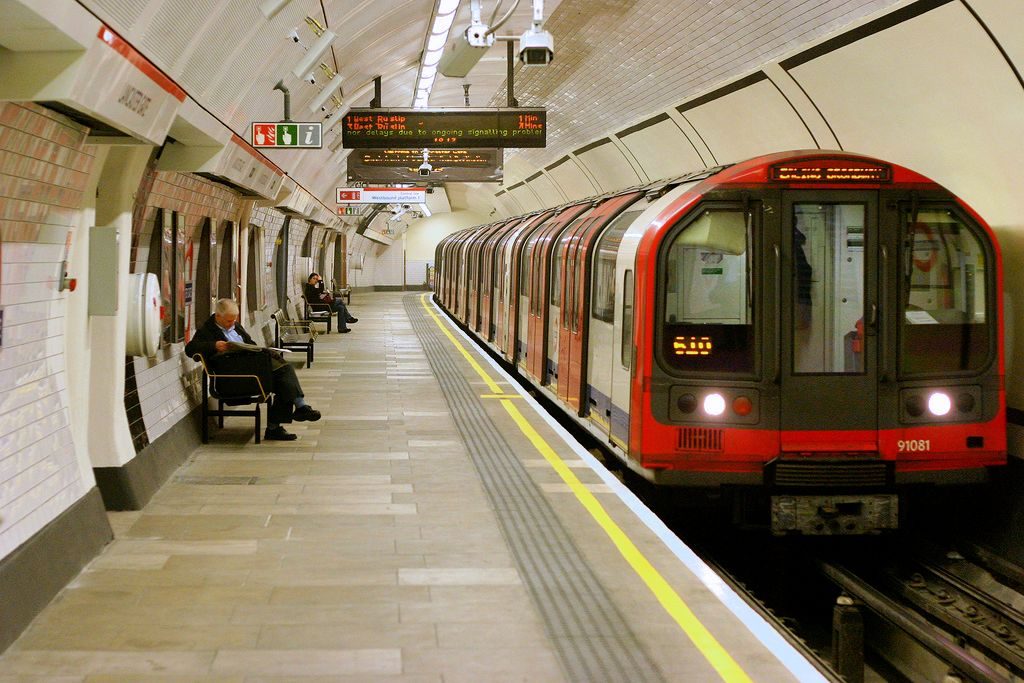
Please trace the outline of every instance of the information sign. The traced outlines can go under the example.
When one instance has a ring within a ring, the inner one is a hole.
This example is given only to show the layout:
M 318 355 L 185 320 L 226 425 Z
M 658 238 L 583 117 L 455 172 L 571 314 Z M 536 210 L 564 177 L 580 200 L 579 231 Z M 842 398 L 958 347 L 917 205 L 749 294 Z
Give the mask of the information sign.
M 413 204 L 426 202 L 426 188 L 415 188 L 380 187 L 374 188 L 367 187 L 365 188 L 337 188 L 337 203 L 374 204 L 403 203 Z
M 279 122 L 253 122 L 252 127 L 252 135 L 251 144 L 258 148 L 281 148 L 285 149 L 308 148 L 322 148 L 322 123 L 318 122 L 305 123 Z
M 385 109 L 358 108 L 347 111 L 342 122 L 343 148 L 404 148 L 423 149 L 530 148 L 546 146 L 546 110 L 542 108 L 449 108 L 431 109 L 393 108 Z
M 423 182 L 425 178 L 420 169 L 423 160 L 421 149 L 356 149 L 346 158 L 348 179 L 351 183 L 377 183 L 382 184 Z M 431 182 L 499 182 L 503 177 L 503 150 L 487 148 L 475 149 L 436 149 L 430 151 L 428 160 L 431 168 L 426 178 Z

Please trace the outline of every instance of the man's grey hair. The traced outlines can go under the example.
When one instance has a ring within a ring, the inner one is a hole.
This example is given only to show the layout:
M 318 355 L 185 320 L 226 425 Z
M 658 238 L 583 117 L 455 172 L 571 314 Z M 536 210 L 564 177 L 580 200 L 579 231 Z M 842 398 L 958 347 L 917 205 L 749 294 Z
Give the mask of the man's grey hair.
M 215 313 L 218 315 L 223 315 L 231 313 L 238 315 L 239 311 L 238 305 L 233 300 L 225 298 L 217 300 L 215 307 Z

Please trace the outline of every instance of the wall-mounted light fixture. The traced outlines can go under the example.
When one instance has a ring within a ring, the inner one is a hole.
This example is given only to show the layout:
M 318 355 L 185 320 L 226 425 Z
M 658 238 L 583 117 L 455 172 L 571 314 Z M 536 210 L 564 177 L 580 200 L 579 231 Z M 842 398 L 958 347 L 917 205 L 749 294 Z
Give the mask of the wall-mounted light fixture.
M 261 11 L 267 19 L 271 19 L 275 16 L 291 2 L 291 0 L 261 0 L 259 6 Z
M 336 74 L 325 64 L 321 64 L 321 70 L 328 74 L 330 79 L 320 92 L 310 102 L 307 109 L 312 113 L 316 113 L 322 109 L 326 112 L 325 106 L 331 98 L 339 89 L 344 79 L 341 74 Z
M 322 28 L 317 21 L 307 16 L 306 21 L 318 38 L 310 47 L 292 72 L 295 78 L 302 79 L 311 73 L 330 48 L 333 42 L 338 37 L 333 32 Z

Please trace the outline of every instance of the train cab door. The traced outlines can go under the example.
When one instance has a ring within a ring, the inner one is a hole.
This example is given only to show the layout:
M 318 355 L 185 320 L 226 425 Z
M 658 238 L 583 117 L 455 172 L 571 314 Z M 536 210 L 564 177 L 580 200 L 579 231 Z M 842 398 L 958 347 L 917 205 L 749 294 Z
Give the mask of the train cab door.
M 781 295 L 776 302 L 777 310 L 765 312 L 781 322 L 778 329 L 779 357 L 781 451 L 785 452 L 877 452 L 878 330 L 879 319 L 878 270 L 879 252 L 877 192 L 784 192 L 781 197 L 779 254 L 771 256 L 776 262 L 776 282 Z

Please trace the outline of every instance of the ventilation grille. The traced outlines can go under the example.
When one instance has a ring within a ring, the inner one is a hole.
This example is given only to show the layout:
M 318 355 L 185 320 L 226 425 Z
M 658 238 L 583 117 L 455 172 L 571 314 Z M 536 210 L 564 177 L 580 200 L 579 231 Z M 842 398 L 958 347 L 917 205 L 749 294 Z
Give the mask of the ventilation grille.
M 702 452 L 722 450 L 722 430 L 705 428 L 689 427 L 679 429 L 677 445 L 677 450 L 686 451 L 698 451 Z
M 774 470 L 774 485 L 782 487 L 820 487 L 835 488 L 839 487 L 854 488 L 882 487 L 891 483 L 890 467 L 887 463 L 878 461 L 795 460 L 773 462 L 768 467 Z

